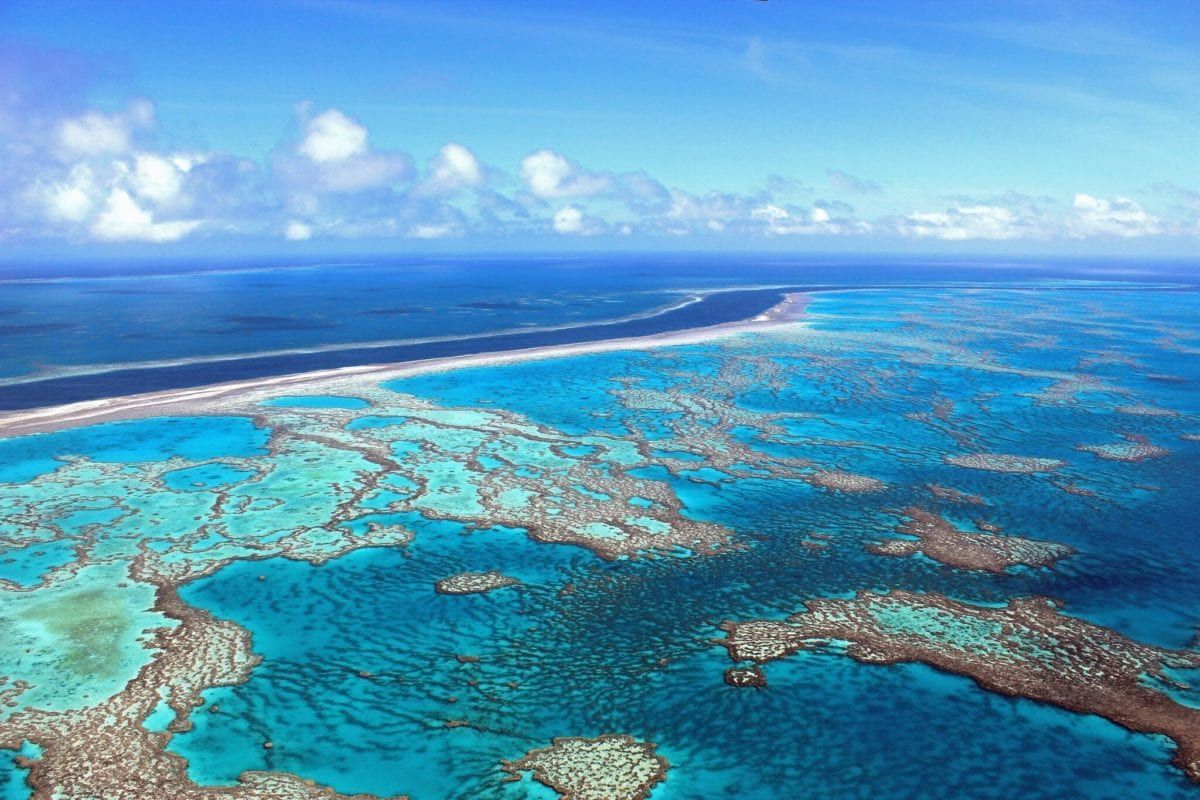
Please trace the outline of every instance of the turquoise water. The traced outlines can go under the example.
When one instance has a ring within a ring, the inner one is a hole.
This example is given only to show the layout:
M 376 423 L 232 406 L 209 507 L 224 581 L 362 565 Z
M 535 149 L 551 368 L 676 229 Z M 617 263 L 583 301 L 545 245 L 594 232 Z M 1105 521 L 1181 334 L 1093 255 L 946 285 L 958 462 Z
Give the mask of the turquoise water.
M 911 289 L 820 294 L 807 324 L 772 333 L 641 352 L 620 352 L 448 371 L 330 395 L 290 396 L 260 407 L 264 428 L 241 416 L 149 420 L 0 442 L 0 502 L 33 505 L 33 515 L 0 515 L 2 577 L 27 585 L 45 574 L 46 591 L 73 592 L 72 560 L 106 559 L 105 570 L 148 558 L 147 580 L 181 583 L 181 599 L 247 629 L 262 661 L 243 684 L 206 689 L 191 732 L 173 735 L 168 748 L 187 758 L 193 781 L 224 786 L 251 768 L 292 772 L 347 792 L 406 793 L 417 799 L 553 797 L 527 780 L 507 784 L 498 764 L 559 737 L 622 733 L 655 743 L 673 766 L 652 798 L 906 797 L 1183 798 L 1198 792 L 1169 762 L 1173 747 L 1162 737 L 1131 734 L 1102 719 L 985 692 L 972 681 L 916 664 L 872 667 L 835 652 L 807 652 L 767 666 L 768 687 L 757 692 L 724 684 L 729 655 L 713 642 L 723 620 L 783 619 L 814 598 L 901 587 L 990 604 L 1031 593 L 1061 598 L 1067 612 L 1152 646 L 1188 648 L 1200 619 L 1197 474 L 1200 430 L 1200 300 L 1193 293 L 1137 291 L 1016 292 Z M 982 519 L 1012 534 L 1068 544 L 1077 553 L 1051 569 L 1017 569 L 1002 575 L 952 569 L 927 558 L 874 556 L 865 545 L 892 536 L 902 507 L 932 508 L 965 531 Z M 633 525 L 651 541 L 692 523 L 728 536 L 712 553 L 666 538 L 661 552 L 601 557 Z M 438 595 L 433 584 L 451 574 L 494 570 L 521 584 L 479 595 Z M 1052 459 L 1062 466 L 1034 474 L 973 469 L 947 460 L 981 455 Z M 1078 447 L 1129 441 L 1132 435 L 1168 451 L 1141 461 L 1109 460 Z M 813 484 L 812 474 L 835 470 L 883 481 L 875 492 L 838 492 Z M 137 636 L 119 637 L 107 686 L 130 676 L 137 666 Z M 980 497 L 982 505 L 955 504 L 933 496 L 930 484 Z M 87 707 L 65 688 L 47 700 L 66 708 Z M 131 580 L 112 603 L 136 602 L 141 582 Z M 171 715 L 156 708 L 146 727 L 162 731 Z M 67 658 L 39 639 L 46 663 Z M 0 592 L 0 619 L 19 606 Z M 150 610 L 130 607 L 131 632 Z M 1178 700 L 1196 705 L 1198 693 L 1180 689 Z M 0 766 L 0 787 L 20 784 Z M 84 541 L 82 557 L 64 546 Z
M 27 770 L 19 768 L 12 763 L 12 759 L 18 756 L 28 758 L 34 758 L 40 755 L 40 749 L 26 741 L 18 750 L 8 753 L 9 757 L 0 762 L 0 797 L 4 800 L 28 800 L 32 795 L 32 791 L 25 781 Z
M 29 481 L 60 466 L 64 459 L 78 457 L 105 463 L 132 463 L 164 460 L 174 457 L 195 461 L 221 455 L 236 456 L 262 455 L 267 433 L 256 429 L 250 420 L 230 417 L 188 418 L 165 417 L 130 421 L 63 431 L 40 436 L 0 439 L 0 480 L 13 485 Z

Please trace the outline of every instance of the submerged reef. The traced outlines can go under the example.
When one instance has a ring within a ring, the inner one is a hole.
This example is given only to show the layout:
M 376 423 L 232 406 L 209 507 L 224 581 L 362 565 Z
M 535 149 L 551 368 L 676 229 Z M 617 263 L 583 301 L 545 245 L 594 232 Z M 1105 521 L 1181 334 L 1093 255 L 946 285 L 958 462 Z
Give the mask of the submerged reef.
M 967 493 L 951 487 L 947 487 L 935 484 L 931 484 L 926 487 L 936 499 L 946 502 L 955 504 L 981 506 L 986 505 L 986 501 L 980 496 Z
M 483 593 L 519 584 L 521 582 L 496 571 L 490 571 L 482 573 L 465 572 L 437 581 L 435 588 L 439 594 L 457 595 Z
M 1155 417 L 1174 417 L 1179 416 L 1179 412 L 1174 410 L 1147 404 L 1133 404 L 1131 405 L 1118 406 L 1114 410 L 1118 413 L 1132 416 Z
M 947 463 L 960 467 L 979 470 L 1006 473 L 1033 474 L 1053 471 L 1065 465 L 1062 461 L 1056 459 L 988 453 L 978 453 L 946 457 Z
M 809 475 L 806 480 L 814 486 L 845 492 L 868 492 L 879 491 L 885 488 L 885 484 L 878 479 L 839 470 L 819 470 Z
M 593 739 L 570 737 L 557 738 L 547 747 L 528 752 L 520 759 L 503 763 L 502 768 L 518 779 L 521 772 L 532 771 L 535 780 L 559 792 L 561 800 L 642 800 L 648 796 L 652 787 L 666 779 L 669 765 L 666 759 L 655 753 L 656 744 L 639 742 L 630 736 L 606 734 Z
M 728 685 L 736 687 L 762 688 L 767 685 L 766 677 L 762 670 L 756 666 L 750 667 L 735 667 L 727 669 L 724 674 L 724 680 Z
M 962 569 L 1002 573 L 1015 566 L 1046 567 L 1072 554 L 1073 550 L 1065 545 L 991 532 L 974 532 L 961 530 L 937 514 L 915 507 L 909 507 L 902 512 L 909 520 L 896 528 L 898 532 L 916 538 L 912 539 L 891 539 L 869 544 L 867 549 L 872 553 L 889 556 L 909 556 L 920 553 L 943 564 Z M 995 527 L 983 522 L 979 527 L 984 530 Z
M 1126 441 L 1113 443 L 1092 445 L 1079 445 L 1077 449 L 1108 460 L 1134 462 L 1154 458 L 1159 458 L 1169 454 L 1168 450 L 1159 446 L 1152 444 L 1147 437 L 1139 435 L 1125 435 Z
M 974 679 L 983 688 L 1010 696 L 1027 698 L 1082 713 L 1096 714 L 1132 731 L 1165 735 L 1177 744 L 1173 761 L 1191 780 L 1200 783 L 1200 709 L 1181 704 L 1169 692 L 1182 686 L 1168 674 L 1169 669 L 1200 668 L 1200 652 L 1162 649 L 1133 641 L 1112 630 L 1063 614 L 1054 600 L 1041 597 L 1016 598 L 1001 606 L 983 606 L 957 601 L 941 595 L 896 590 L 883 594 L 863 590 L 851 599 L 819 599 L 806 602 L 806 609 L 781 621 L 760 620 L 723 623 L 727 636 L 722 642 L 734 661 L 770 662 L 807 649 L 828 648 L 835 642 L 845 643 L 845 653 L 859 662 L 883 665 L 914 661 Z
M 25 707 L 0 722 L 0 748 L 18 749 L 23 741 L 37 742 L 41 749 L 39 758 L 23 760 L 35 798 L 126 798 L 144 800 L 368 800 L 364 795 L 344 795 L 287 773 L 244 772 L 234 787 L 202 787 L 188 778 L 185 760 L 163 748 L 172 733 L 190 729 L 190 713 L 202 702 L 200 692 L 210 687 L 243 682 L 259 659 L 250 652 L 248 634 L 235 625 L 183 604 L 171 589 L 159 589 L 154 608 L 169 624 L 151 629 L 148 647 L 155 655 L 119 692 L 83 707 L 52 711 Z M 174 715 L 167 732 L 153 732 L 145 726 L 147 718 L 164 703 Z

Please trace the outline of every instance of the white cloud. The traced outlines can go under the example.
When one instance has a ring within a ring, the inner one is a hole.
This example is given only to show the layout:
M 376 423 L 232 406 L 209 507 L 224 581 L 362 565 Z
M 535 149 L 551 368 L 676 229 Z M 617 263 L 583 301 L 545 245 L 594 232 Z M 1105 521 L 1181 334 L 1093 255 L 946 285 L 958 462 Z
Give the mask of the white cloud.
M 890 221 L 892 229 L 901 236 L 952 241 L 983 240 L 1044 240 L 1070 238 L 1129 238 L 1167 234 L 1187 234 L 1186 225 L 1179 221 L 1169 222 L 1148 212 L 1137 202 L 1127 197 L 1103 198 L 1081 193 L 1075 195 L 1070 209 L 1058 212 L 1040 206 L 1027 197 L 1011 193 L 987 202 L 962 202 L 944 211 L 932 212 L 919 211 Z
M 450 224 L 420 224 L 410 228 L 407 235 L 411 238 L 424 239 L 434 239 L 450 237 L 458 234 L 459 232 L 455 226 Z
M 520 177 L 530 192 L 540 199 L 559 199 L 594 196 L 612 187 L 612 178 L 604 174 L 584 171 L 579 165 L 553 150 L 543 149 L 526 156 L 520 164 Z
M 287 223 L 284 229 L 284 238 L 290 241 L 304 241 L 310 239 L 313 234 L 313 229 L 311 225 L 296 220 L 292 220 Z
M 297 149 L 302 154 L 316 163 L 335 162 L 366 153 L 367 149 L 368 132 L 366 128 L 350 118 L 337 109 L 329 109 L 306 121 L 304 128 L 304 136 Z
M 1062 201 L 1009 194 L 981 198 L 955 197 L 950 207 L 866 220 L 844 203 L 805 199 L 810 190 L 796 181 L 772 176 L 760 189 L 695 192 L 667 186 L 645 171 L 620 173 L 586 168 L 551 148 L 530 152 L 509 175 L 485 164 L 467 146 L 451 141 L 435 151 L 418 177 L 408 153 L 374 148 L 368 127 L 340 109 L 298 108 L 296 133 L 278 144 L 264 161 L 218 152 L 176 152 L 156 142 L 154 106 L 140 99 L 116 111 L 87 108 L 69 99 L 49 110 L 41 107 L 18 108 L 0 92 L 0 234 L 6 241 L 55 237 L 67 240 L 173 242 L 199 231 L 274 236 L 297 242 L 318 235 L 334 237 L 562 236 L 637 235 L 723 237 L 735 242 L 782 235 L 899 236 L 930 240 L 1064 240 L 1200 235 L 1200 194 L 1174 186 L 1152 188 L 1151 208 L 1127 196 L 1103 197 L 1081 193 Z M 877 184 L 833 169 L 825 176 L 836 190 L 852 195 L 878 190 Z
M 93 203 L 92 195 L 95 191 L 95 177 L 87 164 L 81 163 L 75 165 L 63 180 L 36 187 L 30 194 L 43 206 L 48 217 L 55 222 L 77 223 L 86 219 L 92 209 Z
M 99 240 L 114 241 L 172 242 L 181 239 L 201 224 L 198 220 L 156 222 L 150 212 L 140 207 L 126 190 L 114 189 L 109 195 L 105 207 L 90 228 L 92 235 Z
M 958 241 L 977 239 L 1004 240 L 1032 234 L 1037 228 L 1010 208 L 992 205 L 977 204 L 973 205 L 958 205 L 944 212 L 914 212 L 897 221 L 897 230 L 902 235 L 911 237 Z
M 394 153 L 371 153 L 340 162 L 318 172 L 316 186 L 327 191 L 348 193 L 405 182 L 411 177 L 412 171 L 411 161 L 406 155 Z
M 60 121 L 57 128 L 57 148 L 59 156 L 65 160 L 127 153 L 132 147 L 135 130 L 152 128 L 155 122 L 153 104 L 146 100 L 140 99 L 130 103 L 125 111 L 109 114 L 93 109 Z
M 79 222 L 86 218 L 92 209 L 92 201 L 86 191 L 79 185 L 57 184 L 49 201 L 49 213 L 53 219 L 68 222 Z
M 773 204 L 767 204 L 752 210 L 751 214 L 751 218 L 765 222 L 771 227 L 789 218 L 788 212 L 784 209 Z
M 99 112 L 90 112 L 78 117 L 65 120 L 60 125 L 58 135 L 59 144 L 67 155 L 89 156 L 125 152 L 130 148 L 130 132 L 126 124 L 119 117 L 105 115 Z
M 161 204 L 166 204 L 178 199 L 182 191 L 184 175 L 191 167 L 191 162 L 184 158 L 173 159 L 149 153 L 139 153 L 135 157 L 133 170 L 129 178 L 130 187 L 140 197 Z
M 849 218 L 835 220 L 826 208 L 819 206 L 808 208 L 790 207 L 786 208 L 769 203 L 751 210 L 751 219 L 761 224 L 765 233 L 769 235 L 829 235 L 868 234 L 871 230 L 870 224 L 860 220 Z
M 554 215 L 552 222 L 553 229 L 559 234 L 568 235 L 594 236 L 606 232 L 608 227 L 602 219 L 588 215 L 579 205 L 569 204 L 559 209 Z
M 678 190 L 671 190 L 669 202 L 663 215 L 671 223 L 693 223 L 726 222 L 749 217 L 752 213 L 755 201 L 740 195 L 729 193 L 711 192 L 701 196 Z
M 427 175 L 419 188 L 422 194 L 437 195 L 450 195 L 465 189 L 482 185 L 485 179 L 483 167 L 471 150 L 457 143 L 449 143 L 442 146 L 434 157 L 430 159 L 427 169 Z
M 556 212 L 553 219 L 553 228 L 560 234 L 578 233 L 582 232 L 584 215 L 583 210 L 577 206 L 571 205 L 563 207 Z
M 1128 198 L 1119 196 L 1110 200 L 1079 193 L 1074 196 L 1073 212 L 1068 221 L 1067 229 L 1070 236 L 1077 238 L 1104 236 L 1127 238 L 1155 235 L 1163 232 L 1164 227 L 1161 220 L 1145 211 L 1140 204 Z
M 280 154 L 274 165 L 277 172 L 293 191 L 352 193 L 406 182 L 411 179 L 413 170 L 411 158 L 403 152 L 373 150 L 369 143 L 369 133 L 366 128 L 337 109 L 328 109 L 313 117 L 307 117 L 307 106 L 301 106 L 302 136 L 293 151 Z

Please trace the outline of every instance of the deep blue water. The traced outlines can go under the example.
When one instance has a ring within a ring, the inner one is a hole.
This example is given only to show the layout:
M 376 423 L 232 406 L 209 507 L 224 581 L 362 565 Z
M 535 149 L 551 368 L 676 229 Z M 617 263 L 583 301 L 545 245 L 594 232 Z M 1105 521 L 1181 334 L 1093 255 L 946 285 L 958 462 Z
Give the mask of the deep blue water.
M 1195 282 L 1195 272 L 1187 265 L 1071 262 L 937 263 L 847 259 L 806 261 L 770 257 L 658 256 L 583 258 L 374 259 L 370 263 L 301 266 L 273 261 L 0 265 L 0 409 L 24 408 L 356 364 L 379 363 L 661 332 L 751 317 L 775 301 L 770 292 L 710 296 L 704 302 L 652 317 L 699 291 L 736 287 L 895 284 L 1070 279 Z

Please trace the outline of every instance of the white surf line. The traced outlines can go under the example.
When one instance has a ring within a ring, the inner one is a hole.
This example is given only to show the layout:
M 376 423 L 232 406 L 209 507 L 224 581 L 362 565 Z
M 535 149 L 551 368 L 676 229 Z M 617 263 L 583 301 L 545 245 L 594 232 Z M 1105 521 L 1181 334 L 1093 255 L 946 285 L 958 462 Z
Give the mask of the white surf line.
M 113 398 L 100 399 L 0 414 L 0 437 L 50 432 L 85 425 L 155 416 L 217 414 L 226 401 L 271 397 L 290 387 L 301 388 L 310 393 L 317 389 L 365 381 L 379 383 L 402 378 L 479 366 L 490 366 L 595 353 L 647 349 L 697 343 L 749 332 L 760 332 L 800 323 L 810 298 L 804 293 L 792 293 L 767 311 L 749 320 L 637 337 L 620 338 L 387 364 L 361 365 Z

